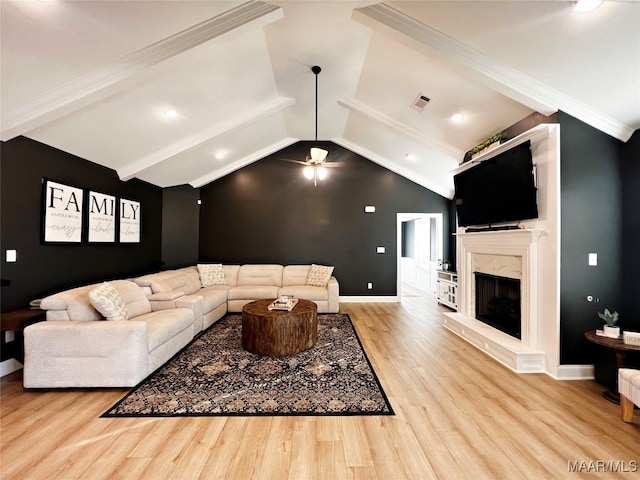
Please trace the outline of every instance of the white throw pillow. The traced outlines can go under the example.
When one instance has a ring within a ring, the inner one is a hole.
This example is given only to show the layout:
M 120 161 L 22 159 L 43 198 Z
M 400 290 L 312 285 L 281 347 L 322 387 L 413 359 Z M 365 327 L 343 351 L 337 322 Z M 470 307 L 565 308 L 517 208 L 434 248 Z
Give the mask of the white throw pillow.
M 92 289 L 89 293 L 89 298 L 92 305 L 109 321 L 124 321 L 128 320 L 128 314 L 125 303 L 120 295 L 110 283 L 104 281 L 104 283 Z
M 312 264 L 307 277 L 306 285 L 313 286 L 326 287 L 331 277 L 334 267 L 332 266 L 324 266 L 320 265 Z
M 198 264 L 197 266 L 200 276 L 200 280 L 203 287 L 207 287 L 215 285 L 226 285 L 226 279 L 223 268 L 222 264 Z

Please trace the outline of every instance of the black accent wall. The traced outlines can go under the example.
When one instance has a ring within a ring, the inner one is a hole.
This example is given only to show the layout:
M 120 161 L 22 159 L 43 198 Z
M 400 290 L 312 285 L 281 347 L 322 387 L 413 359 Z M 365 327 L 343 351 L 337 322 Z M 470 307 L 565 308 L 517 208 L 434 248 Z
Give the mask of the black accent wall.
M 558 117 L 561 128 L 561 364 L 588 364 L 594 361 L 594 349 L 584 338 L 584 331 L 600 328 L 603 323 L 596 314 L 606 308 L 618 310 L 621 314 L 620 327 L 639 330 L 638 306 L 631 299 L 639 298 L 640 275 L 637 248 L 640 243 L 637 208 L 640 204 L 638 183 L 640 176 L 637 133 L 633 142 L 625 144 L 560 111 Z M 588 266 L 588 253 L 598 253 L 598 266 Z M 598 298 L 599 302 L 586 302 L 588 294 Z
M 198 202 L 200 195 L 199 189 L 195 189 L 188 185 L 164 188 L 163 193 L 162 226 L 162 269 L 172 269 L 196 264 L 198 259 L 199 219 L 199 207 Z
M 634 134 L 628 142 L 622 146 L 622 214 L 623 220 L 622 227 L 623 231 L 622 272 L 623 308 L 624 319 L 621 321 L 630 328 L 640 332 L 640 130 L 636 130 Z
M 451 206 L 453 202 L 331 142 L 300 142 L 201 188 L 199 259 L 206 262 L 303 264 L 316 263 L 335 266 L 335 274 L 340 283 L 341 295 L 354 296 L 396 296 L 397 244 L 397 212 L 444 213 L 444 230 L 450 238 L 445 241 L 445 255 L 450 259 Z M 303 166 L 283 159 L 304 160 L 310 147 L 318 144 L 329 151 L 328 161 L 343 163 L 342 167 L 330 169 L 329 178 L 316 185 L 302 176 Z M 376 213 L 364 213 L 365 205 L 375 205 Z M 385 246 L 386 254 L 376 254 L 376 246 Z M 367 290 L 367 282 L 373 282 L 373 290 Z
M 11 283 L 1 288 L 2 312 L 26 306 L 29 301 L 67 288 L 98 281 L 136 275 L 154 270 L 161 260 L 162 189 L 138 180 L 123 182 L 119 180 L 115 171 L 24 137 L 19 137 L 1 144 L 1 211 L 2 279 Z M 41 223 L 42 181 L 43 177 L 80 187 L 141 202 L 141 243 L 137 244 L 45 244 L 41 243 Z M 6 263 L 5 253 L 7 249 L 17 249 L 17 263 Z

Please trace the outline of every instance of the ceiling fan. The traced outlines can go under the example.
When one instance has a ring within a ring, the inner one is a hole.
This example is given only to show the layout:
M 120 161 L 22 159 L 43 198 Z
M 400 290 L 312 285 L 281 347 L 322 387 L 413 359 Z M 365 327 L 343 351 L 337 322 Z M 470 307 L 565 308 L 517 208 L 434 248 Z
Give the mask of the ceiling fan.
M 345 166 L 337 162 L 327 162 L 325 161 L 328 154 L 327 150 L 317 147 L 312 147 L 309 154 L 304 161 L 288 159 L 283 160 L 304 165 L 303 175 L 310 180 L 314 180 L 314 186 L 317 186 L 317 180 L 324 180 L 327 176 L 327 168 Z M 318 137 L 318 76 L 321 71 L 321 67 L 314 65 L 311 69 L 315 76 L 315 140 L 317 143 Z

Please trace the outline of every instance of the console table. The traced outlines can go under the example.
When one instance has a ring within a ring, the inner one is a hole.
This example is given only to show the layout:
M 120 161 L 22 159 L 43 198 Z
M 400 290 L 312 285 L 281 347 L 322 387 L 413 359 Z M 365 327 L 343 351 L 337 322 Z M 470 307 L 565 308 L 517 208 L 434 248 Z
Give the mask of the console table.
M 616 358 L 616 369 L 618 370 L 625 366 L 625 360 L 626 352 L 633 351 L 640 352 L 640 346 L 625 344 L 621 338 L 614 338 L 598 335 L 593 331 L 587 331 L 585 334 L 586 339 L 591 342 L 598 345 L 615 350 Z M 612 391 L 610 390 L 603 392 L 603 397 L 608 400 L 619 405 L 620 401 L 619 393 L 617 390 L 617 370 L 616 372 L 616 391 Z
M 457 303 L 457 274 L 458 273 L 444 270 L 437 270 L 437 300 L 438 302 L 456 310 L 458 306 Z

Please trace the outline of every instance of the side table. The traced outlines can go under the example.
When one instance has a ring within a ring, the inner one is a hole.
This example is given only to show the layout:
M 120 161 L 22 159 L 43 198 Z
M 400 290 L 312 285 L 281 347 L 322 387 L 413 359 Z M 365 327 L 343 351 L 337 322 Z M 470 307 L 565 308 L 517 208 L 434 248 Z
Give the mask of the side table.
M 619 405 L 620 401 L 619 393 L 617 390 L 617 370 L 625 366 L 625 360 L 626 352 L 632 351 L 636 351 L 640 352 L 640 346 L 630 345 L 624 343 L 622 339 L 618 338 L 614 338 L 598 335 L 593 331 L 587 331 L 585 334 L 586 339 L 591 342 L 598 345 L 615 350 L 616 358 L 616 391 L 611 391 L 611 390 L 603 392 L 603 397 L 608 400 Z
M 9 347 L 11 343 L 2 345 L 7 347 L 7 354 L 11 355 L 22 363 L 24 355 L 23 348 L 22 331 L 29 325 L 45 320 L 45 311 L 40 309 L 30 308 L 22 309 L 6 312 L 0 314 L 0 332 L 12 331 L 16 332 L 15 347 Z M 3 351 L 3 360 L 5 355 Z

